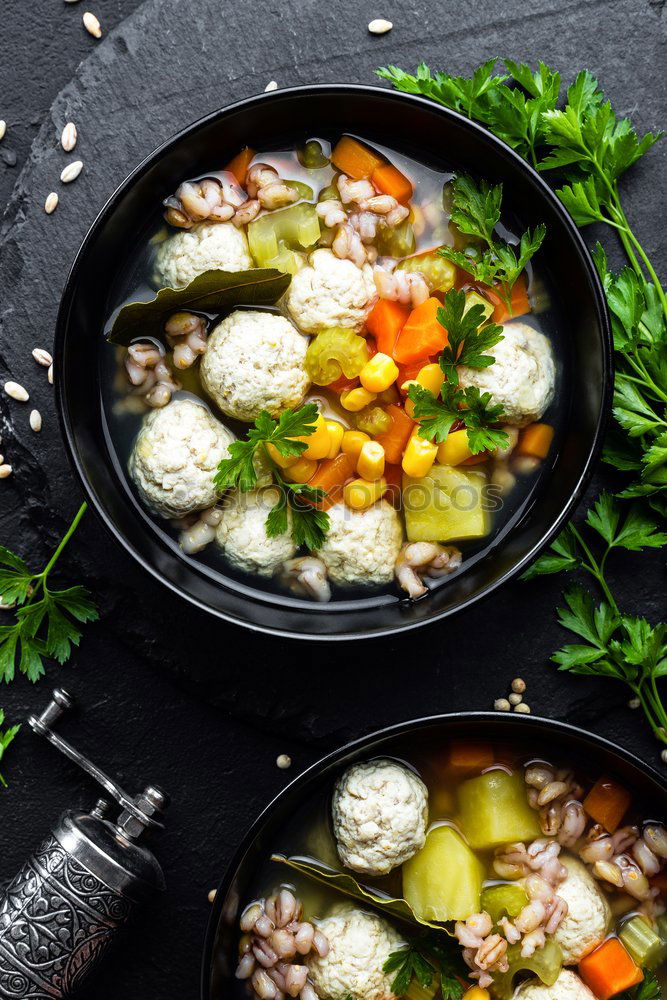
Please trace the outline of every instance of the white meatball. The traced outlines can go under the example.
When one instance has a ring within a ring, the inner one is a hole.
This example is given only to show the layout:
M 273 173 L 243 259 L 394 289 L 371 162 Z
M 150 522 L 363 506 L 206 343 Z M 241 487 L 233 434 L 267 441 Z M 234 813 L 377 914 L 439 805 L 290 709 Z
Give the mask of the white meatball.
M 385 875 L 415 855 L 424 846 L 428 817 L 428 792 L 420 778 L 408 768 L 392 760 L 373 760 L 351 766 L 337 781 L 332 800 L 333 823 L 339 856 L 345 866 L 367 875 Z
M 493 402 L 502 404 L 505 412 L 503 419 L 506 423 L 521 427 L 540 419 L 553 399 L 555 383 L 555 368 L 551 346 L 547 338 L 526 323 L 514 321 L 503 326 L 504 340 L 486 352 L 495 358 L 495 363 L 484 369 L 474 369 L 463 366 L 459 367 L 459 377 L 462 387 L 477 386 L 481 392 L 490 392 L 493 397 Z
M 298 408 L 302 403 L 310 384 L 304 365 L 308 342 L 285 317 L 268 312 L 249 310 L 236 310 L 215 327 L 208 340 L 207 350 L 201 361 L 200 373 L 203 386 L 222 411 L 235 419 L 251 422 L 265 409 L 274 417 L 286 409 Z
M 559 896 L 565 900 L 568 905 L 568 913 L 558 928 L 554 936 L 555 941 L 562 947 L 564 965 L 574 965 L 601 943 L 607 934 L 611 919 L 610 907 L 598 884 L 583 863 L 570 855 L 561 855 L 560 859 L 569 872 L 564 882 L 560 884 L 557 890 Z
M 220 269 L 228 271 L 246 270 L 254 266 L 250 253 L 245 232 L 231 223 L 220 223 L 214 224 L 202 223 L 189 230 L 180 231 L 160 244 L 156 257 L 156 280 L 161 286 L 178 287 L 186 285 L 198 275 L 210 269 Z
M 383 499 L 364 510 L 355 511 L 342 504 L 335 505 L 329 510 L 330 528 L 318 553 L 327 568 L 330 580 L 343 585 L 354 585 L 358 584 L 379 585 L 390 583 L 393 579 L 395 563 L 403 541 L 403 530 L 398 512 Z
M 372 912 L 359 909 L 349 904 L 342 904 L 328 917 L 317 922 L 318 927 L 329 941 L 329 951 L 325 959 L 312 954 L 306 960 L 310 977 L 320 1000 L 346 1000 L 351 996 L 356 1000 L 387 1000 L 393 996 L 391 986 L 396 974 L 382 972 L 383 966 L 390 954 L 404 946 L 405 942 L 399 933 L 382 917 Z
M 216 538 L 231 565 L 240 570 L 269 578 L 282 566 L 283 562 L 293 556 L 297 548 L 291 537 L 291 513 L 288 509 L 288 532 L 275 537 L 269 537 L 266 532 L 266 518 L 280 497 L 276 487 L 244 492 L 236 489 L 228 495 L 223 510 L 222 517 L 217 529 Z
M 329 328 L 338 327 L 360 331 L 370 310 L 377 298 L 372 269 L 369 264 L 360 269 L 352 261 L 338 259 L 329 249 L 318 249 L 311 256 L 309 266 L 302 269 L 293 277 L 286 295 L 286 304 L 289 312 L 300 329 L 308 333 L 315 333 Z
M 516 1000 L 595 1000 L 594 995 L 576 974 L 564 968 L 560 973 L 555 983 L 550 987 L 545 986 L 539 979 L 532 979 L 521 984 L 515 995 Z
M 163 408 L 154 410 L 146 416 L 135 442 L 128 464 L 129 471 L 144 502 L 157 514 L 166 518 L 178 518 L 194 511 L 206 508 L 216 503 L 219 496 L 212 480 L 219 462 L 228 456 L 228 446 L 235 438 L 203 405 L 192 400 L 175 398 Z

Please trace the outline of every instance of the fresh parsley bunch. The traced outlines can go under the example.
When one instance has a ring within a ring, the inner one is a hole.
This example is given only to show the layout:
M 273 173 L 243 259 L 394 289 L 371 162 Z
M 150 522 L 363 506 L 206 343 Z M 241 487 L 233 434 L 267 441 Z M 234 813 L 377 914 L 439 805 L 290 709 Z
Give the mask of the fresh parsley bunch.
M 590 593 L 577 583 L 570 586 L 564 594 L 566 607 L 557 610 L 560 624 L 584 641 L 564 646 L 551 657 L 561 670 L 577 674 L 609 677 L 626 683 L 640 702 L 656 737 L 667 744 L 667 715 L 657 688 L 657 681 L 667 675 L 667 625 L 661 623 L 653 626 L 644 618 L 622 614 L 613 595 L 607 576 L 607 562 L 612 551 L 620 549 L 637 552 L 667 545 L 667 533 L 660 531 L 657 521 L 638 503 L 622 508 L 608 493 L 603 493 L 588 512 L 585 524 L 597 542 L 596 546 L 572 523 L 567 526 L 547 552 L 536 561 L 524 575 L 524 579 L 561 572 L 583 571 L 596 581 L 604 598 L 597 605 Z
M 444 935 L 434 932 L 423 937 L 413 940 L 405 947 L 391 953 L 382 967 L 384 972 L 396 974 L 392 984 L 392 993 L 398 997 L 404 997 L 414 978 L 425 990 L 432 985 L 434 977 L 437 977 L 443 1000 L 461 1000 L 465 990 L 460 980 L 468 975 L 457 947 L 450 944 L 450 939 Z
M 83 504 L 50 560 L 41 572 L 35 574 L 22 558 L 6 548 L 0 546 L 0 599 L 7 609 L 16 608 L 14 625 L 0 625 L 0 679 L 8 683 L 14 679 L 16 667 L 34 683 L 44 674 L 44 657 L 51 657 L 62 665 L 70 657 L 73 646 L 78 646 L 82 634 L 77 624 L 97 620 L 98 613 L 88 591 L 82 586 L 75 586 L 62 590 L 52 590 L 48 582 L 50 574 L 65 547 L 75 531 L 88 506 Z
M 292 514 L 291 534 L 296 545 L 316 549 L 322 545 L 330 524 L 328 514 L 313 505 L 324 501 L 327 495 L 323 489 L 286 482 L 266 446 L 271 445 L 284 457 L 298 457 L 307 447 L 306 443 L 295 438 L 313 435 L 318 414 L 317 404 L 309 403 L 295 411 L 284 411 L 276 421 L 265 411 L 261 412 L 247 435 L 247 439 L 234 441 L 229 446 L 229 457 L 220 462 L 213 482 L 220 492 L 236 486 L 244 493 L 255 488 L 258 480 L 257 465 L 267 465 L 271 468 L 279 494 L 279 498 L 267 517 L 266 532 L 268 537 L 275 537 L 285 533 L 289 526 L 288 508 Z
M 5 752 L 20 730 L 20 725 L 16 725 L 9 728 L 4 731 L 0 731 L 0 760 L 1 762 Z M 0 708 L 0 727 L 4 724 L 5 718 L 4 711 Z M 0 784 L 7 788 L 7 784 L 2 774 L 0 772 Z
M 495 288 L 512 313 L 511 298 L 513 286 L 530 260 L 541 246 L 546 234 L 546 227 L 542 224 L 538 225 L 533 232 L 526 230 L 521 237 L 517 252 L 512 246 L 494 236 L 494 230 L 500 219 L 502 198 L 502 184 L 494 186 L 482 179 L 478 184 L 464 173 L 454 179 L 452 186 L 452 206 L 451 218 L 461 233 L 468 235 L 486 245 L 479 255 L 474 247 L 468 253 L 449 247 L 441 247 L 438 251 L 439 255 L 451 261 L 476 280 Z
M 457 368 L 460 364 L 479 369 L 489 367 L 496 360 L 487 352 L 503 339 L 502 327 L 492 323 L 483 326 L 485 319 L 483 306 L 477 304 L 466 310 L 465 292 L 453 289 L 446 294 L 443 305 L 437 312 L 437 320 L 448 332 L 448 343 L 439 357 L 439 363 L 445 377 L 439 397 L 416 383 L 409 387 L 408 395 L 414 404 L 414 416 L 420 422 L 419 436 L 439 443 L 445 440 L 455 422 L 460 422 L 466 428 L 470 450 L 473 454 L 507 445 L 508 435 L 495 426 L 503 417 L 502 405 L 494 404 L 490 392 L 481 393 L 476 386 L 460 388 Z

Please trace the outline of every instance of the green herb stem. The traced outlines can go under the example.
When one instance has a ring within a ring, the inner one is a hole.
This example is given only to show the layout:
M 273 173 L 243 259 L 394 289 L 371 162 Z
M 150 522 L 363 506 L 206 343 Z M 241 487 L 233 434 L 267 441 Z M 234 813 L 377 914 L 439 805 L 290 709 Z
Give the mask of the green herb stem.
M 75 532 L 88 507 L 85 501 L 79 509 L 68 529 L 42 572 L 38 577 L 42 584 L 45 584 L 47 577 L 55 565 L 70 540 Z

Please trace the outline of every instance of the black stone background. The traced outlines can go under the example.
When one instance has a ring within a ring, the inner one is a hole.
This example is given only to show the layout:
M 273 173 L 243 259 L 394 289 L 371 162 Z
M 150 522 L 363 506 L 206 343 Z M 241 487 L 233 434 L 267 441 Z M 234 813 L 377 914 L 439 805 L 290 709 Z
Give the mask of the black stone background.
M 29 357 L 33 345 L 50 346 L 58 299 L 70 262 L 97 210 L 130 168 L 161 141 L 191 120 L 235 99 L 262 91 L 271 78 L 283 85 L 341 80 L 373 83 L 372 69 L 388 61 L 412 68 L 420 59 L 462 74 L 489 56 L 503 54 L 535 63 L 539 57 L 560 68 L 567 80 L 584 65 L 600 76 L 616 108 L 645 129 L 667 125 L 664 73 L 667 16 L 663 0 L 467 0 L 382 1 L 369 7 L 350 0 L 271 0 L 267 3 L 209 0 L 87 0 L 104 25 L 105 37 L 97 43 L 80 26 L 85 3 L 4 1 L 0 27 L 0 114 L 9 124 L 0 149 L 0 199 L 8 201 L 0 247 L 0 380 L 10 375 L 28 386 L 45 419 L 41 436 L 28 430 L 28 408 L 0 396 L 1 449 L 16 471 L 0 485 L 0 540 L 41 566 L 82 499 L 67 466 L 46 375 Z M 102 621 L 86 628 L 81 648 L 66 669 L 53 666 L 35 689 L 21 677 L 0 694 L 10 722 L 20 721 L 46 701 L 54 682 L 68 686 L 84 710 L 62 730 L 132 790 L 148 778 L 163 785 L 174 797 L 167 830 L 157 847 L 170 886 L 167 896 L 143 912 L 124 947 L 83 995 L 88 998 L 195 998 L 207 908 L 206 897 L 251 819 L 295 772 L 352 737 L 400 720 L 439 711 L 488 708 L 518 673 L 528 680 L 527 699 L 534 712 L 571 721 L 612 738 L 659 765 L 658 748 L 639 715 L 628 710 L 626 692 L 613 684 L 559 676 L 547 658 L 564 639 L 553 617 L 562 581 L 517 582 L 456 619 L 400 638 L 341 646 L 306 645 L 257 636 L 216 623 L 160 588 L 113 545 L 92 515 L 88 516 L 58 570 L 62 581 L 87 583 L 99 602 Z M 0 881 L 12 874 L 63 808 L 93 804 L 95 787 L 24 728 L 2 765 L 11 787 L 0 795 Z M 664 142 L 625 183 L 628 211 L 649 252 L 665 273 Z M 664 556 L 619 556 L 617 590 L 622 604 L 655 620 L 665 616 Z M 56 136 L 69 118 L 80 128 L 75 156 L 85 160 L 84 174 L 66 189 L 57 180 L 66 159 Z M 370 37 L 365 26 L 375 16 L 389 17 L 396 26 L 385 38 Z M 60 191 L 61 203 L 52 218 L 43 213 L 44 198 L 51 189 Z M 274 758 L 284 751 L 293 757 L 292 773 L 277 770 Z M 601 470 L 588 496 L 610 480 Z

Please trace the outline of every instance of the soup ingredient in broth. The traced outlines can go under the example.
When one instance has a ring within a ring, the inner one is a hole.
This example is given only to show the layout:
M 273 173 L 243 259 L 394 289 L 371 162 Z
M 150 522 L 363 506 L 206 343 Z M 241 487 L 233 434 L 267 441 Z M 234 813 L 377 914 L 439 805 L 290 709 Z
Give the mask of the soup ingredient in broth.
M 462 783 L 458 790 L 458 799 L 461 828 L 471 846 L 476 849 L 487 849 L 506 844 L 532 840 L 541 833 L 535 813 L 528 804 L 523 778 L 520 773 L 509 774 L 503 769 L 494 769 Z
M 575 973 L 567 969 L 562 969 L 553 986 L 546 986 L 538 979 L 532 979 L 522 983 L 516 993 L 516 1000 L 595 1000 L 594 995 Z
M 286 295 L 287 309 L 301 330 L 307 333 L 317 333 L 322 330 L 338 327 L 360 331 L 366 318 L 377 298 L 372 269 L 368 264 L 360 268 L 350 261 L 338 259 L 329 249 L 318 249 L 311 255 L 310 264 L 295 275 Z
M 390 583 L 393 578 L 395 565 L 403 540 L 403 529 L 397 511 L 383 499 L 362 510 L 352 510 L 344 504 L 337 504 L 329 509 L 329 529 L 323 544 L 319 547 L 318 555 L 326 566 L 331 580 L 342 585 L 376 585 Z
M 503 420 L 509 424 L 522 427 L 540 419 L 553 399 L 555 388 L 555 368 L 551 345 L 545 336 L 524 322 L 513 321 L 503 326 L 503 339 L 493 348 L 494 364 L 482 369 L 475 369 L 464 366 L 459 367 L 459 380 L 462 387 L 475 386 L 482 392 L 491 392 L 494 403 L 503 407 Z
M 317 927 L 329 941 L 329 953 L 324 957 L 310 955 L 305 961 L 319 1000 L 346 1000 L 351 996 L 358 1000 L 385 1000 L 392 996 L 393 975 L 382 970 L 390 954 L 406 945 L 401 935 L 385 920 L 377 914 L 343 903 L 334 909 L 329 916 L 317 922 Z
M 128 462 L 129 472 L 144 502 L 160 517 L 177 518 L 215 504 L 219 497 L 212 476 L 220 461 L 229 455 L 228 447 L 235 437 L 202 404 L 189 399 L 174 399 L 168 405 L 145 416 Z
M 560 860 L 567 870 L 567 878 L 558 886 L 558 895 L 567 902 L 568 912 L 555 933 L 555 940 L 561 946 L 564 965 L 575 965 L 604 940 L 611 922 L 611 913 L 609 905 L 599 886 L 586 867 L 578 860 L 567 854 L 560 854 Z
M 159 245 L 156 255 L 155 264 L 157 284 L 173 287 L 185 286 L 198 275 L 210 269 L 218 269 L 230 271 L 242 271 L 254 267 L 245 232 L 230 223 L 202 223 L 189 230 L 176 233 Z
M 291 535 L 292 511 L 287 509 L 288 530 L 276 535 L 269 535 L 267 531 L 267 518 L 280 499 L 280 491 L 274 487 L 261 490 L 245 492 L 236 489 L 226 497 L 221 519 L 216 532 L 216 540 L 232 566 L 243 571 L 269 577 L 282 567 L 283 563 L 293 557 L 297 547 Z
M 485 873 L 484 866 L 457 831 L 452 826 L 442 825 L 431 829 L 421 850 L 406 863 L 403 870 L 403 896 L 421 919 L 441 921 L 454 920 L 465 920 L 480 909 L 480 896 Z
M 253 421 L 264 409 L 272 416 L 278 416 L 282 411 L 300 406 L 310 385 L 310 381 L 304 366 L 308 342 L 285 317 L 262 311 L 248 310 L 235 310 L 214 328 L 208 339 L 206 354 L 202 358 L 200 372 L 203 386 L 222 411 L 233 418 L 248 422 Z
M 424 845 L 428 815 L 428 792 L 423 782 L 413 771 L 397 762 L 381 759 L 353 765 L 336 782 L 332 802 L 333 823 L 339 856 L 345 866 L 367 875 L 385 875 L 415 855 Z

